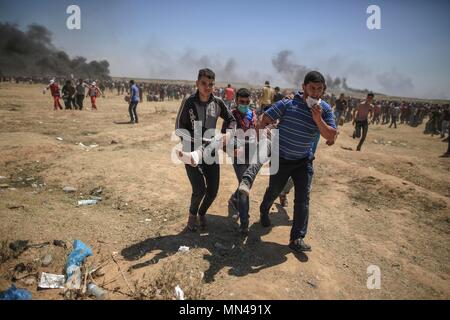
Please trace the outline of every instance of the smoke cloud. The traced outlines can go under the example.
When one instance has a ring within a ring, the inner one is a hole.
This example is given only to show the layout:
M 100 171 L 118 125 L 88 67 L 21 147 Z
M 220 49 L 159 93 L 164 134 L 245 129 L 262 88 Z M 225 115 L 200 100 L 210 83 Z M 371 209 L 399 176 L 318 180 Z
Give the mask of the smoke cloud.
M 44 76 L 51 77 L 55 76 L 66 77 L 72 74 L 76 77 L 96 79 L 109 79 L 109 62 L 105 60 L 87 62 L 85 57 L 76 57 L 71 59 L 66 52 L 56 49 L 53 45 L 51 39 L 51 32 L 43 26 L 35 24 L 29 25 L 26 32 L 19 30 L 17 26 L 9 23 L 0 23 L 0 65 L 0 74 L 7 76 Z

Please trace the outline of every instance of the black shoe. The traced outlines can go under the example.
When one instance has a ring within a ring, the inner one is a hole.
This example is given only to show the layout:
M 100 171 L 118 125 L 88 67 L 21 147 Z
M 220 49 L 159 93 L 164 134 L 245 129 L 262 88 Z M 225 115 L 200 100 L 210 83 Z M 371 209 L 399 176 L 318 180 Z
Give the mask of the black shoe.
M 294 251 L 298 252 L 302 252 L 311 251 L 311 246 L 305 243 L 303 239 L 301 238 L 294 240 L 289 243 L 289 248 Z
M 243 235 L 245 236 L 249 234 L 249 222 L 241 222 L 240 226 L 239 227 L 239 232 Z
M 269 216 L 269 214 L 267 213 L 263 213 L 265 214 L 260 214 L 260 221 L 262 226 L 265 227 L 269 227 L 271 226 L 271 222 Z
M 201 231 L 206 231 L 207 227 L 207 222 L 206 215 L 199 215 L 199 226 Z
M 233 196 L 229 199 L 228 204 L 228 213 L 229 217 L 230 217 L 236 220 L 239 218 L 239 212 L 237 207 L 236 206 Z
M 196 232 L 197 230 L 197 216 L 195 215 L 191 215 L 190 213 L 187 225 L 187 229 L 193 232 Z
M 282 207 L 288 207 L 288 202 L 287 197 L 284 193 L 284 195 L 281 195 L 279 196 L 280 204 Z

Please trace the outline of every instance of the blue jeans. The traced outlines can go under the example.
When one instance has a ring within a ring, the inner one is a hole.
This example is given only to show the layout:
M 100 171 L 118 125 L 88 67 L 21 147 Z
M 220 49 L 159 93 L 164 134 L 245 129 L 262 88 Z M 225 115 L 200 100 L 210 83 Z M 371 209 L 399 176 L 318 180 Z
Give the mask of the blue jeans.
M 307 158 L 299 160 L 287 160 L 280 158 L 280 163 L 278 172 L 275 174 L 270 176 L 268 189 L 267 188 L 262 202 L 260 206 L 260 214 L 268 214 L 273 203 L 285 186 L 290 176 L 294 183 L 295 188 L 294 205 L 294 212 L 293 223 L 290 235 L 290 240 L 294 240 L 306 237 L 309 215 L 309 193 L 313 175 L 313 166 L 312 161 Z
M 248 223 L 249 219 L 249 198 L 247 195 L 243 194 L 236 190 L 232 195 L 231 200 L 235 205 L 239 212 L 239 216 L 241 223 Z M 233 163 L 233 167 L 238 181 L 238 186 L 242 179 L 244 172 L 249 168 L 250 164 L 241 164 Z
M 339 119 L 341 115 L 341 111 L 337 110 L 334 111 L 335 120 L 336 128 L 338 127 L 339 123 Z

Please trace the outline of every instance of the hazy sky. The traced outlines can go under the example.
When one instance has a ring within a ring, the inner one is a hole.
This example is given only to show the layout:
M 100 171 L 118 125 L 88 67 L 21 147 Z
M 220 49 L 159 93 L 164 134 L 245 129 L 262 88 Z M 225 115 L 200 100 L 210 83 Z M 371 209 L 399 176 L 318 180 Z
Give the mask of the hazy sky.
M 195 79 L 198 68 L 208 66 L 215 70 L 219 78 L 226 81 L 247 81 L 261 85 L 265 79 L 270 79 L 274 85 L 287 86 L 287 81 L 273 68 L 272 59 L 282 50 L 292 51 L 291 62 L 321 71 L 334 77 L 346 77 L 350 87 L 380 91 L 388 94 L 450 99 L 450 18 L 450 1 L 356 1 L 267 1 L 239 0 L 218 1 L 188 0 L 181 1 L 107 0 L 74 1 L 56 0 L 22 0 L 8 1 L 0 0 L 0 22 L 17 23 L 24 31 L 28 24 L 37 23 L 45 26 L 53 33 L 53 43 L 71 56 L 81 55 L 90 59 L 108 59 L 112 75 L 151 78 Z M 81 30 L 67 30 L 66 25 L 66 9 L 72 3 L 81 7 Z M 381 7 L 381 30 L 369 30 L 366 26 L 367 15 L 366 10 L 371 3 Z

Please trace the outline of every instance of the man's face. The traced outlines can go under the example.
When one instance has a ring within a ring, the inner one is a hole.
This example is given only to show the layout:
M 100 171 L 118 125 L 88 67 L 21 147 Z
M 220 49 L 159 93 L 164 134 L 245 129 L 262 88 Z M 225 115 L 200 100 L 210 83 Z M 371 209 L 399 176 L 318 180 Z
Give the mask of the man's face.
M 371 103 L 373 99 L 373 96 L 367 96 L 367 102 Z
M 250 103 L 250 98 L 248 97 L 240 97 L 240 96 L 236 98 L 236 104 L 239 105 L 249 105 Z
M 310 97 L 316 99 L 320 99 L 324 92 L 324 85 L 323 83 L 319 83 L 309 82 L 309 83 L 305 85 L 303 83 L 302 87 L 304 92 L 306 93 L 307 97 Z
M 197 88 L 198 88 L 201 95 L 207 96 L 211 95 L 214 89 L 215 81 L 206 77 L 202 76 L 199 80 L 196 81 Z

